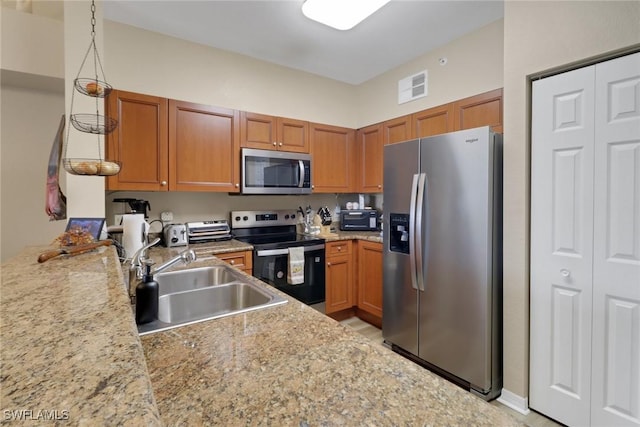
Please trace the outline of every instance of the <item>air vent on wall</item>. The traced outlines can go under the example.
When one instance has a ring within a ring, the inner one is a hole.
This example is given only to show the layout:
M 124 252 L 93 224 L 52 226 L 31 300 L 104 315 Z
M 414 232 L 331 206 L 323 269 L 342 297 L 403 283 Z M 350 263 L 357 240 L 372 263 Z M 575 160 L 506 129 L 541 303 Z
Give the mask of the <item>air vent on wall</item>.
M 423 97 L 427 95 L 427 87 L 428 83 L 427 76 L 427 70 L 423 71 L 398 81 L 398 103 L 401 104 Z

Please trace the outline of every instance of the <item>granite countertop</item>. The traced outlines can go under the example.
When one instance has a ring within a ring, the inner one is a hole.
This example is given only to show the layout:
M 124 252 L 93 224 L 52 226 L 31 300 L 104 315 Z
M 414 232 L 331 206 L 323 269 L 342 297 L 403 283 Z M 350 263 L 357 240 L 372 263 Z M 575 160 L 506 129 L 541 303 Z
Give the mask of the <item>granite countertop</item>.
M 182 327 L 139 337 L 123 282 L 122 269 L 113 248 L 102 248 L 98 251 L 69 258 L 60 257 L 39 265 L 35 259 L 47 247 L 31 247 L 2 265 L 1 312 L 1 410 L 8 411 L 31 410 L 31 418 L 41 411 L 56 410 L 73 425 L 245 425 L 249 424 L 280 425 L 520 425 L 516 420 L 484 401 L 271 287 L 289 300 L 286 304 Z M 159 263 L 187 248 L 153 248 L 151 255 Z M 217 244 L 207 250 L 237 251 L 249 249 L 231 241 L 217 249 Z M 209 264 L 224 263 L 211 255 L 199 262 Z M 247 280 L 264 287 L 268 285 L 241 272 Z
M 364 240 L 382 243 L 382 237 L 379 231 L 345 231 L 337 230 L 331 233 L 335 235 L 323 236 L 319 236 L 324 238 L 328 242 L 332 241 L 347 240 Z
M 479 398 L 385 348 L 350 330 L 332 319 L 289 297 L 287 304 L 174 329 L 141 337 L 153 386 L 162 419 L 168 425 L 312 425 L 460 425 L 493 426 L 522 425 L 516 420 Z M 247 276 L 252 281 L 261 287 L 268 285 Z
M 113 247 L 103 247 L 94 252 L 70 257 L 57 257 L 41 264 L 36 261 L 40 253 L 53 247 L 26 247 L 19 255 L 2 264 L 0 296 L 0 403 L 3 419 L 44 420 L 55 419 L 75 425 L 161 425 L 142 349 L 116 252 Z

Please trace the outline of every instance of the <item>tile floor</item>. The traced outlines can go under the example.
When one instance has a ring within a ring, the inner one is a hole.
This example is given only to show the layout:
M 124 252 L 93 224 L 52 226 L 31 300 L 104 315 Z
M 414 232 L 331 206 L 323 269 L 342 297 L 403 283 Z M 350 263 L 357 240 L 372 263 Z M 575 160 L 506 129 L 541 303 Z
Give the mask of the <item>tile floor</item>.
M 530 427 L 551 427 L 562 426 L 562 425 L 534 411 L 530 411 L 528 415 L 523 415 L 503 405 L 498 400 L 494 400 L 489 403 L 510 414 Z M 376 327 L 365 322 L 356 317 L 353 317 L 339 322 L 373 341 L 379 343 L 382 347 L 382 331 Z

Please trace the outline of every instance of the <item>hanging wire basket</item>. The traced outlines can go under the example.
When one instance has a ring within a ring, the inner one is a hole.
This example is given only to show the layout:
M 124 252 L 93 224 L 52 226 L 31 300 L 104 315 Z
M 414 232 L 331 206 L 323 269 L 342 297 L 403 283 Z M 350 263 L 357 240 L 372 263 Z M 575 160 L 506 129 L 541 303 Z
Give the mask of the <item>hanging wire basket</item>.
M 65 158 L 63 161 L 63 165 L 66 171 L 71 174 L 76 175 L 103 176 L 110 176 L 118 174 L 122 165 L 118 162 L 95 159 L 71 158 Z
M 79 92 L 87 96 L 103 98 L 108 96 L 112 92 L 112 87 L 107 83 L 96 78 L 75 78 L 74 83 L 75 89 Z
M 115 130 L 118 124 L 115 119 L 99 114 L 99 102 L 105 102 L 100 99 L 105 98 L 111 93 L 112 88 L 106 80 L 95 42 L 95 0 L 91 1 L 91 41 L 82 62 L 74 83 L 74 89 L 71 94 L 71 103 L 69 119 L 75 129 L 81 132 L 97 135 L 97 150 L 98 158 L 67 158 L 67 151 L 71 126 L 67 126 L 67 133 L 63 145 L 64 157 L 62 161 L 64 169 L 70 174 L 89 176 L 110 176 L 118 174 L 121 168 L 121 162 L 106 160 L 102 159 L 102 142 L 103 136 Z M 74 99 L 77 92 L 95 99 L 95 113 L 83 114 L 74 114 Z M 93 78 L 80 78 L 90 53 L 93 60 Z
M 116 129 L 118 123 L 115 119 L 97 114 L 74 114 L 69 117 L 71 122 L 76 129 L 82 132 L 102 135 L 106 135 Z

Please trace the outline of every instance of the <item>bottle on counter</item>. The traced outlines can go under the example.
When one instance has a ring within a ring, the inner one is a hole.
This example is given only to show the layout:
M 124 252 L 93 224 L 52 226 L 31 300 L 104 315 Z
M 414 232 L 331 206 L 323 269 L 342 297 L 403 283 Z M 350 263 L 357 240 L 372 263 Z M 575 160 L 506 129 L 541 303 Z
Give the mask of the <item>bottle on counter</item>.
M 136 290 L 136 324 L 142 324 L 149 323 L 157 319 L 158 313 L 159 286 L 151 274 L 151 263 L 146 264 L 146 272 L 142 282 L 137 285 Z

